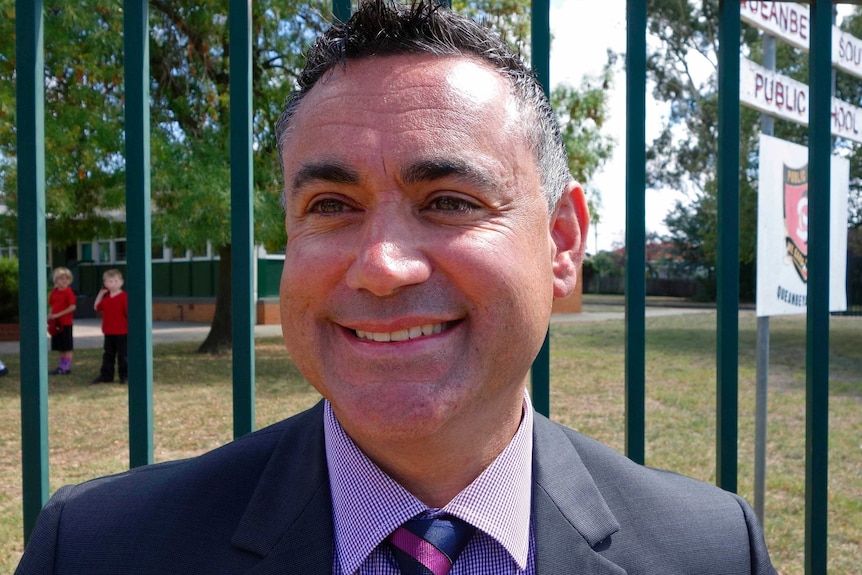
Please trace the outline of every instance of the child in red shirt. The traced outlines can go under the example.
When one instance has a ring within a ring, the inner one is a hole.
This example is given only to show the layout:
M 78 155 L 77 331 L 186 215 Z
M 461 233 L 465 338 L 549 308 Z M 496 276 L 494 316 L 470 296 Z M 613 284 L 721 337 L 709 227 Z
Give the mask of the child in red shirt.
M 76 297 L 70 286 L 73 280 L 72 272 L 64 267 L 57 267 L 53 273 L 54 287 L 50 293 L 48 301 L 50 308 L 48 316 L 52 351 L 59 351 L 59 366 L 50 372 L 51 375 L 67 375 L 71 373 L 71 369 L 73 353 L 73 335 L 72 331 L 73 319 L 73 313 L 76 308 Z
M 120 383 L 127 383 L 128 369 L 127 361 L 128 309 L 128 301 L 126 292 L 122 290 L 123 280 L 121 272 L 113 268 L 103 273 L 103 287 L 98 294 L 94 303 L 94 309 L 102 312 L 102 330 L 104 335 L 103 356 L 100 375 L 91 382 L 93 384 L 114 382 L 114 364 L 116 359 Z

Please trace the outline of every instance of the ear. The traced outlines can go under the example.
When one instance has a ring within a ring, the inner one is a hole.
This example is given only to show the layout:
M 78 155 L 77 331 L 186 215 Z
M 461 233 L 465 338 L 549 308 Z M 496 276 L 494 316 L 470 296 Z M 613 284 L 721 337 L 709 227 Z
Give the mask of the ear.
M 550 232 L 554 249 L 553 267 L 554 281 L 554 296 L 559 299 L 571 294 L 577 282 L 578 269 L 583 261 L 585 252 L 585 242 L 587 235 L 589 223 L 589 213 L 582 188 L 577 182 L 571 181 L 567 186 L 552 215 L 550 225 Z

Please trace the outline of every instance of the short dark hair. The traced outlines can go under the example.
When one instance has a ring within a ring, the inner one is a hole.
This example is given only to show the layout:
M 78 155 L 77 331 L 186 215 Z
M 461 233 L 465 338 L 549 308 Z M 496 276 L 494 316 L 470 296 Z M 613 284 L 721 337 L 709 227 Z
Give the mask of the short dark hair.
M 289 96 L 276 128 L 277 145 L 280 159 L 291 119 L 301 101 L 327 71 L 338 65 L 345 66 L 349 60 L 357 60 L 372 56 L 420 54 L 473 57 L 488 64 L 509 82 L 512 94 L 519 103 L 523 133 L 533 152 L 550 209 L 555 207 L 571 177 L 564 145 L 555 114 L 534 74 L 492 29 L 465 16 L 442 7 L 434 0 L 414 0 L 409 5 L 390 0 L 368 0 L 360 3 L 355 13 L 345 22 L 335 22 L 328 30 L 318 37 L 308 51 L 305 66 L 298 79 L 298 89 Z

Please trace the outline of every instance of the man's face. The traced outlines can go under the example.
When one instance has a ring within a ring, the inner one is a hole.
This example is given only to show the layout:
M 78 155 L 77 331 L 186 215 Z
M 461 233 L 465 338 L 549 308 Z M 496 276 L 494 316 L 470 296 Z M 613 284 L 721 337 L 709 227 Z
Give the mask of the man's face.
M 558 231 L 548 209 L 533 158 L 517 126 L 518 110 L 503 78 L 484 65 L 468 59 L 409 55 L 351 61 L 346 68 L 336 67 L 307 94 L 295 113 L 283 150 L 288 241 L 281 285 L 281 311 L 285 345 L 305 377 L 332 403 L 341 424 L 359 444 L 379 438 L 412 440 L 455 429 L 470 430 L 473 418 L 519 418 L 525 377 L 546 333 L 555 286 Z

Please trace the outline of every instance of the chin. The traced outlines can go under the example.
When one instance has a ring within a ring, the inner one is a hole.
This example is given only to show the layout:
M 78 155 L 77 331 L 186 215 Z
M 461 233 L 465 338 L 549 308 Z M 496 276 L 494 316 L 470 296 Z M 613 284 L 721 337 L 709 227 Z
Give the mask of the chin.
M 412 400 L 383 400 L 379 397 L 354 403 L 349 410 L 336 410 L 340 422 L 346 414 L 350 419 L 349 426 L 360 430 L 363 434 L 380 438 L 384 440 L 411 439 L 419 439 L 433 434 L 446 424 L 455 415 L 453 409 L 446 407 L 446 403 L 432 401 L 430 397 L 425 396 L 417 401 L 415 396 Z

